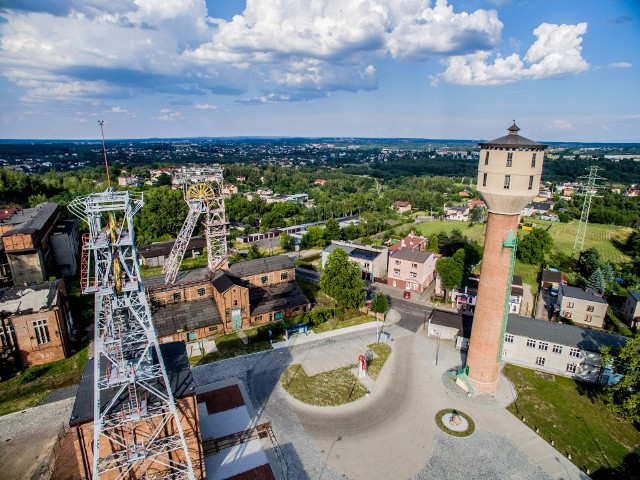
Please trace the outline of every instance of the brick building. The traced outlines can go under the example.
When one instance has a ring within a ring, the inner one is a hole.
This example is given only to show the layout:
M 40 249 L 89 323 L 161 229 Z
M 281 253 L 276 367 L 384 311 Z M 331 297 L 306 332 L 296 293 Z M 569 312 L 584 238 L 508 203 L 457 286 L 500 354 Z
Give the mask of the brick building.
M 26 287 L 22 286 L 5 289 L 0 295 L 0 338 L 3 356 L 10 356 L 16 349 L 19 353 L 19 359 L 23 367 L 37 365 L 65 358 L 69 352 L 70 336 L 73 325 L 67 302 L 64 280 L 56 280 Z
M 45 202 L 34 207 L 22 210 L 6 209 L 0 219 L 0 234 L 2 241 L 2 248 L 0 252 L 0 263 L 5 283 L 26 284 L 45 281 L 50 277 L 60 273 L 74 275 L 79 249 L 78 231 L 74 221 L 62 221 L 59 204 L 52 202 Z
M 310 306 L 309 301 L 295 281 L 295 265 L 289 257 L 283 255 L 240 262 L 231 265 L 228 270 L 219 270 L 212 275 L 208 268 L 197 269 L 179 272 L 175 283 L 171 285 L 164 284 L 164 276 L 148 277 L 145 281 L 152 310 L 154 323 L 161 341 L 187 340 L 191 341 L 214 334 L 249 328 L 308 311 Z

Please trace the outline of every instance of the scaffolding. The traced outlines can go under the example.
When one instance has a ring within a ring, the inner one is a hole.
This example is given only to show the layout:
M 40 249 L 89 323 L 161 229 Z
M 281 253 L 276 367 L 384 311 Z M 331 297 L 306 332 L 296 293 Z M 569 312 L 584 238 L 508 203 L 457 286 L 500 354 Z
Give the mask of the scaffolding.
M 143 193 L 108 190 L 76 198 L 69 206 L 69 211 L 88 223 L 89 233 L 83 240 L 83 254 L 86 258 L 81 284 L 84 292 L 95 294 L 93 478 L 125 479 L 136 478 L 195 479 L 184 433 L 178 415 L 140 275 L 134 241 L 133 215 L 143 206 Z
M 204 214 L 204 231 L 207 244 L 208 267 L 212 272 L 226 266 L 227 256 L 227 234 L 223 188 L 223 169 L 219 167 L 211 167 L 195 169 L 188 169 L 183 166 L 181 178 L 184 190 L 184 198 L 189 207 L 189 211 L 171 252 L 164 265 L 165 283 L 170 284 L 174 283 L 182 261 L 196 225 L 200 216 Z

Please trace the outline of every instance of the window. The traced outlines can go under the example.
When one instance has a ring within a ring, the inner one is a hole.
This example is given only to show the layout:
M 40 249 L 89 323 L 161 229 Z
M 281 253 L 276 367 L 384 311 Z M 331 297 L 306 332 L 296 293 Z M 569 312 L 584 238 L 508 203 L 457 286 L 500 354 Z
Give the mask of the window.
M 589 315 L 586 315 L 585 318 L 585 322 L 592 322 L 593 316 Z
M 552 352 L 556 354 L 561 354 L 562 352 L 562 346 L 558 345 L 553 345 Z
M 483 174 L 483 179 L 482 186 L 486 186 L 487 184 L 487 180 L 488 174 L 486 173 Z
M 514 343 L 514 336 L 509 334 L 506 334 L 505 337 L 505 342 L 508 343 Z
M 400 265 L 401 263 L 401 261 L 399 260 L 395 260 L 395 265 Z
M 180 301 L 182 298 L 182 293 L 180 292 L 174 292 L 173 295 L 173 301 L 176 302 Z
M 586 310 L 588 312 L 593 312 L 594 310 L 594 306 L 590 305 L 589 305 Z
M 510 175 L 505 175 L 504 185 L 504 189 L 509 189 L 510 187 Z
M 544 366 L 545 364 L 545 357 L 537 357 L 535 363 L 539 366 Z
M 47 320 L 37 320 L 32 322 L 35 332 L 36 339 L 38 344 L 50 343 L 49 329 L 48 331 Z
M 510 167 L 512 166 L 513 158 L 513 153 L 511 152 L 509 152 L 507 158 L 506 167 Z
M 198 288 L 197 291 L 197 295 L 200 296 L 205 296 L 206 292 L 206 289 L 204 288 Z
M 569 354 L 572 358 L 573 357 L 579 358 L 580 356 L 580 349 L 575 348 L 571 348 Z
M 262 321 L 262 316 L 256 316 L 255 319 L 256 322 L 258 322 Z
M 14 349 L 17 345 L 17 341 L 13 325 L 7 325 L 6 328 L 9 335 L 9 341 Z M 7 340 L 4 329 L 0 326 L 0 338 L 1 344 L 4 349 L 9 348 L 9 345 L 7 344 Z
M 394 276 L 400 276 L 400 269 L 394 269 Z
M 527 339 L 526 346 L 531 348 L 535 348 L 536 344 L 536 341 L 531 339 Z
M 410 272 L 410 278 L 417 278 L 417 273 L 415 272 Z
M 539 351 L 540 350 L 547 351 L 548 349 L 548 343 L 546 342 L 540 342 L 538 346 Z
M 281 272 L 280 279 L 283 280 L 287 280 L 288 278 L 288 272 Z
M 534 177 L 535 176 L 530 176 L 529 181 L 528 189 L 531 190 L 533 189 Z
M 533 153 L 532 155 L 531 168 L 535 168 L 536 165 L 536 161 L 537 153 Z
M 413 268 L 417 268 L 418 266 L 418 264 L 416 263 L 412 263 L 411 266 Z
M 566 308 L 573 308 L 574 306 L 574 302 L 567 302 Z
M 238 304 L 238 301 L 237 300 L 233 300 L 233 303 L 232 303 L 235 308 Z
M 268 276 L 262 276 L 260 280 L 261 280 L 261 284 L 263 284 L 263 285 L 268 283 Z
M 566 367 L 566 372 L 571 373 L 575 373 L 577 365 L 574 363 L 568 363 Z
M 486 151 L 484 164 L 487 165 L 489 164 L 489 160 L 490 152 L 488 151 Z

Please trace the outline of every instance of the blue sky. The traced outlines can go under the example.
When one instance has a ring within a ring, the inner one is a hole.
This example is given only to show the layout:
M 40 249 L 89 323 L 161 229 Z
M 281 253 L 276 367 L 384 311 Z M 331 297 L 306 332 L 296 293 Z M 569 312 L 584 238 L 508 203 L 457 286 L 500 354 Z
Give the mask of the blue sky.
M 640 142 L 640 7 L 636 1 L 478 0 L 429 2 L 420 0 L 57 0 L 4 0 L 0 9 L 0 138 L 98 139 L 98 120 L 104 120 L 107 138 L 217 136 L 338 136 L 484 139 L 502 136 L 514 118 L 525 136 L 541 141 Z

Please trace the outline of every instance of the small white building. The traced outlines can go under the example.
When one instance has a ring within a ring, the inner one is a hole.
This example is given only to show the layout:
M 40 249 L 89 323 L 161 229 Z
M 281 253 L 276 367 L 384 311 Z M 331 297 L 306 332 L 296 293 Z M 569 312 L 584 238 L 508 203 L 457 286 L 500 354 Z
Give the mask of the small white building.
M 445 206 L 445 214 L 446 220 L 457 221 L 461 221 L 465 222 L 469 220 L 469 206 Z

